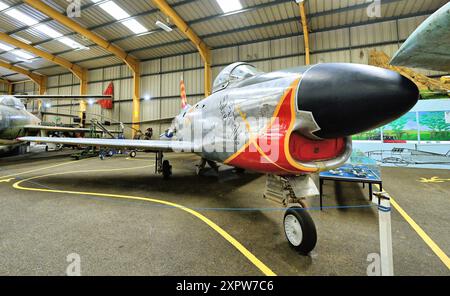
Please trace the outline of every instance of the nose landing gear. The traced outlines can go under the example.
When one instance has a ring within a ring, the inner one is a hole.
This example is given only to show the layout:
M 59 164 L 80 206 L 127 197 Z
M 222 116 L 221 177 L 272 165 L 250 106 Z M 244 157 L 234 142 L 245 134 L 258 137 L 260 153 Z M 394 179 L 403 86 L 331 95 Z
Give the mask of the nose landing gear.
M 317 232 L 314 222 L 309 214 L 306 210 L 307 207 L 304 201 L 307 197 L 316 196 L 320 193 L 311 176 L 283 177 L 268 175 L 266 185 L 266 189 L 263 197 L 280 204 L 287 208 L 283 221 L 283 227 L 286 238 L 290 246 L 302 255 L 306 255 L 312 251 L 315 247 L 317 242 Z
M 316 228 L 314 222 L 311 217 L 305 209 L 297 206 L 298 207 L 292 207 L 287 210 L 284 215 L 284 222 L 283 220 L 284 231 L 289 244 L 291 247 L 300 253 L 305 255 L 312 251 L 315 247 L 317 240 L 317 235 Z

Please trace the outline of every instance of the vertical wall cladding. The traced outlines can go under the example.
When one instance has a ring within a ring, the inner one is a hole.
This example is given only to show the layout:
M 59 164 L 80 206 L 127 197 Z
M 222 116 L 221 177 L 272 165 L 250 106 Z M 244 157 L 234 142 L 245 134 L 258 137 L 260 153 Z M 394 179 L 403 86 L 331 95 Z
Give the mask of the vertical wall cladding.
M 133 86 L 132 79 L 121 79 L 123 80 L 115 81 L 115 86 L 117 85 L 116 82 L 121 86 L 119 86 L 119 90 L 118 92 L 116 88 L 115 94 L 117 94 L 120 96 L 115 100 L 120 100 L 119 105 L 120 110 L 119 111 L 119 117 L 121 122 L 127 123 L 131 123 L 132 121 L 132 88 Z
M 88 78 L 90 82 L 94 82 L 103 80 L 104 79 L 103 74 L 103 69 L 93 69 L 95 70 L 90 70 L 88 73 Z
M 121 71 L 122 70 L 122 66 L 115 66 L 113 67 L 105 68 L 103 72 L 103 79 L 106 80 L 114 80 L 123 77 Z
M 163 74 L 161 76 L 161 97 L 165 97 L 176 96 L 179 92 L 177 87 L 174 87 L 180 84 L 179 83 L 182 72 L 173 72 L 175 73 L 171 73 Z
M 402 19 L 398 20 L 398 25 L 399 39 L 402 40 L 406 40 L 410 35 L 427 17 L 425 16 L 417 16 L 419 17 L 414 17 Z
M 141 63 L 141 73 L 142 75 L 155 74 L 160 72 L 162 70 L 160 69 L 161 63 L 159 59 L 155 59 L 155 60 L 146 61 Z
M 351 37 L 351 45 L 354 46 L 362 45 L 379 43 L 393 41 L 398 41 L 397 30 L 397 26 L 396 21 L 390 21 L 388 22 L 378 23 L 367 25 L 352 27 L 350 31 Z
M 57 108 L 57 113 L 62 114 L 71 114 L 72 104 L 76 104 L 78 102 L 75 100 L 67 100 L 57 99 L 59 100 L 55 100 L 56 110 Z M 73 87 L 71 86 L 67 86 L 59 88 L 59 94 L 62 95 L 71 95 Z M 57 122 L 64 124 L 70 124 L 71 122 L 71 118 L 69 117 L 63 116 L 59 116 L 59 121 Z M 68 85 L 68 82 L 67 84 L 64 85 Z
M 60 75 L 59 78 L 59 85 L 66 86 L 74 84 L 75 82 L 79 83 L 78 78 L 74 77 L 74 75 L 70 74 L 66 74 L 64 75 Z
M 311 64 L 323 63 L 338 62 L 347 63 L 351 62 L 350 55 L 350 51 L 348 50 L 339 50 L 341 51 L 336 51 L 324 53 L 320 53 L 314 54 L 311 57 Z
M 20 94 L 24 93 L 24 83 L 18 83 L 16 84 L 15 85 L 14 90 L 16 94 Z
M 270 57 L 271 51 L 270 49 L 271 45 L 270 41 L 264 41 L 266 42 L 261 42 L 255 43 L 239 46 L 239 60 L 244 61 L 257 60 L 261 60 L 266 59 Z
M 186 89 L 186 93 L 189 95 L 194 95 L 203 94 L 204 92 L 204 73 L 203 69 L 199 70 L 191 70 L 183 72 L 183 75 Z M 180 93 L 179 83 L 175 86 L 179 89 L 177 95 L 181 94 Z
M 305 53 L 304 46 L 304 41 L 303 36 L 295 36 L 281 39 L 272 40 L 270 45 L 271 51 L 271 57 L 288 56 L 303 54 Z
M 310 34 L 310 50 L 313 52 L 321 52 L 333 49 L 346 48 L 350 47 L 350 33 L 348 29 L 343 28 L 338 30 L 321 32 L 315 33 Z
M 235 62 L 239 60 L 239 46 L 233 46 L 235 47 L 231 47 L 213 50 L 212 53 L 212 58 L 214 65 L 224 65 L 229 64 Z
M 142 77 L 141 82 L 141 97 L 145 98 L 141 103 L 141 120 L 145 122 L 146 121 L 155 120 L 159 118 L 160 105 L 161 99 L 156 99 L 161 96 L 160 90 L 161 91 L 160 85 L 161 85 L 161 75 L 150 75 Z
M 8 84 L 6 83 L 0 82 L 0 95 L 7 95 L 8 93 Z
M 182 70 L 183 68 L 183 55 L 179 55 L 181 56 L 177 56 L 165 58 L 164 57 L 161 61 L 161 72 L 166 72 L 171 71 Z
M 102 111 L 99 105 L 97 104 L 89 104 L 89 101 L 87 106 L 86 113 L 86 121 L 89 122 L 93 119 L 101 120 L 103 121 L 101 117 L 102 113 Z M 97 83 L 93 83 L 88 85 L 88 93 L 91 94 L 101 94 L 103 90 L 103 82 L 99 82 Z M 77 111 L 79 111 L 79 108 L 77 108 Z
M 26 81 L 24 82 L 15 83 L 14 85 L 14 89 L 13 89 L 15 94 L 26 94 L 31 95 L 40 93 L 39 92 L 39 88 L 34 82 L 30 81 Z M 8 92 L 8 88 L 6 84 L 5 88 L 5 92 Z M 0 86 L 3 86 L 3 84 L 0 84 Z
M 24 92 L 28 94 L 35 94 L 33 93 L 38 92 L 38 88 L 36 84 L 35 83 L 31 81 L 26 81 L 28 82 L 24 82 Z
M 203 62 L 198 52 L 181 55 L 161 58 L 141 62 L 141 118 L 143 131 L 150 126 L 154 128 L 155 134 L 162 132 L 170 126 L 166 121 L 159 122 L 158 119 L 166 119 L 176 116 L 180 111 L 180 90 L 179 86 L 180 78 L 184 79 L 189 102 L 192 106 L 203 98 L 204 86 Z M 370 50 L 374 49 L 381 50 L 392 56 L 403 42 L 421 22 L 425 20 L 427 16 L 421 16 L 352 27 L 342 28 L 327 31 L 311 32 L 310 37 L 311 63 L 334 62 L 347 62 L 367 64 Z M 223 68 L 232 63 L 239 61 L 250 62 L 262 70 L 267 72 L 304 65 L 305 53 L 303 36 L 299 35 L 271 40 L 212 49 L 213 75 L 213 80 Z M 88 106 L 88 119 L 95 117 L 116 122 L 130 123 L 132 116 L 132 74 L 127 66 L 120 65 L 99 69 L 93 69 L 89 71 L 89 94 L 101 94 L 112 80 L 115 87 L 115 104 L 113 110 L 103 110 L 97 105 Z M 70 74 L 56 76 L 50 76 L 48 82 L 48 94 L 79 94 L 79 80 Z M 15 92 L 37 92 L 37 87 L 30 83 L 16 84 Z M 70 111 L 72 115 L 78 115 L 78 105 L 75 101 Z M 428 75 L 434 75 L 440 73 L 428 71 L 419 71 Z M 57 107 L 52 107 L 53 112 L 57 112 Z

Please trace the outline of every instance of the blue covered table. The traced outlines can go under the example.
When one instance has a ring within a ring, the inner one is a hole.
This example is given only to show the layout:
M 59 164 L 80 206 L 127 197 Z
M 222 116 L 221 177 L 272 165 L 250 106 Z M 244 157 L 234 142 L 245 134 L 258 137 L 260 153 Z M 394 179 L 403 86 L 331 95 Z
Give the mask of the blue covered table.
M 323 205 L 323 187 L 324 181 L 345 182 L 362 183 L 364 187 L 368 183 L 369 191 L 369 196 L 372 201 L 373 187 L 372 189 L 373 184 L 377 184 L 380 186 L 380 190 L 382 190 L 382 184 L 381 173 L 377 165 L 372 163 L 369 163 L 370 161 L 364 158 L 363 159 L 359 158 L 357 162 L 353 163 L 355 159 L 353 156 L 351 162 L 346 164 L 338 169 L 328 171 L 320 173 L 320 207 L 322 211 Z

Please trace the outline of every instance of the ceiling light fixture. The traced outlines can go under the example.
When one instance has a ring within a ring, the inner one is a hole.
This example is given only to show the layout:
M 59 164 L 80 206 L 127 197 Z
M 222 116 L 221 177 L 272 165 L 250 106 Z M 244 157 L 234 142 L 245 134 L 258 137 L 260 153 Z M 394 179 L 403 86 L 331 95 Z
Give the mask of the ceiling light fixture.
M 60 42 L 74 49 L 90 50 L 89 49 L 89 47 L 84 46 L 81 44 L 77 42 L 70 38 L 66 37 L 62 37 L 58 39 L 56 39 Z
M 10 7 L 6 4 L 2 2 L 0 2 L 0 11 L 2 11 L 8 8 Z
M 108 13 L 117 20 L 120 20 L 131 17 L 130 16 L 130 15 L 114 2 L 113 1 L 109 1 L 99 5 L 104 11 Z
M 31 44 L 32 42 L 26 39 L 16 35 L 12 35 L 12 37 L 20 41 L 21 41 L 26 44 Z
M 16 9 L 11 9 L 5 12 L 5 13 L 11 17 L 21 22 L 27 24 L 25 25 L 32 26 L 38 24 L 39 22 L 35 19 Z
M 136 34 L 140 34 L 144 33 L 148 31 L 143 25 L 136 20 L 134 19 L 129 19 L 130 15 L 123 9 L 113 1 L 106 1 L 108 2 L 101 3 L 97 5 L 114 18 L 119 21 L 123 20 L 125 20 L 121 23 L 134 33 Z M 95 3 L 99 2 L 99 0 L 90 0 Z
M 44 24 L 39 24 L 39 21 L 33 18 L 28 16 L 20 11 L 16 9 L 12 9 L 5 12 L 10 16 L 23 23 L 29 26 L 33 26 L 33 28 L 42 33 L 74 49 L 86 49 L 86 47 L 68 37 L 64 37 L 63 34 L 48 26 Z M 14 37 L 23 42 L 31 45 L 31 42 L 20 37 Z
M 167 32 L 171 32 L 174 30 L 171 27 L 165 24 L 158 20 L 159 21 L 156 21 L 155 25 L 156 25 L 162 29 Z
M 235 11 L 242 10 L 243 7 L 239 0 L 216 0 L 218 4 L 224 13 L 227 13 Z
M 144 26 L 134 19 L 130 19 L 123 22 L 121 23 L 124 25 L 129 29 L 136 34 L 140 34 L 144 33 L 148 31 Z
M 16 49 L 18 50 L 13 50 L 9 52 L 21 58 L 26 60 L 30 60 L 34 58 L 34 56 L 30 54 L 27 53 L 27 52 L 20 50 Z
M 44 24 L 41 24 L 35 27 L 35 29 L 36 29 L 42 33 L 54 39 L 59 38 L 63 36 L 60 32 L 58 32 L 55 30 Z
M 0 49 L 4 50 L 5 51 L 9 51 L 14 50 L 14 48 L 10 46 L 6 45 L 2 43 L 0 43 Z

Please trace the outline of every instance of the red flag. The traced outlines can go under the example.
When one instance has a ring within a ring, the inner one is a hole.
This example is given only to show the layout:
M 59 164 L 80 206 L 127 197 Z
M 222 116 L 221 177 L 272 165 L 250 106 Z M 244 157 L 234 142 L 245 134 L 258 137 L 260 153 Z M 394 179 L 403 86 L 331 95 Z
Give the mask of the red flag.
M 102 100 L 99 100 L 98 103 L 103 109 L 113 109 L 113 99 L 106 99 Z M 111 82 L 103 93 L 103 95 L 111 96 L 114 97 L 114 86 L 113 82 Z

